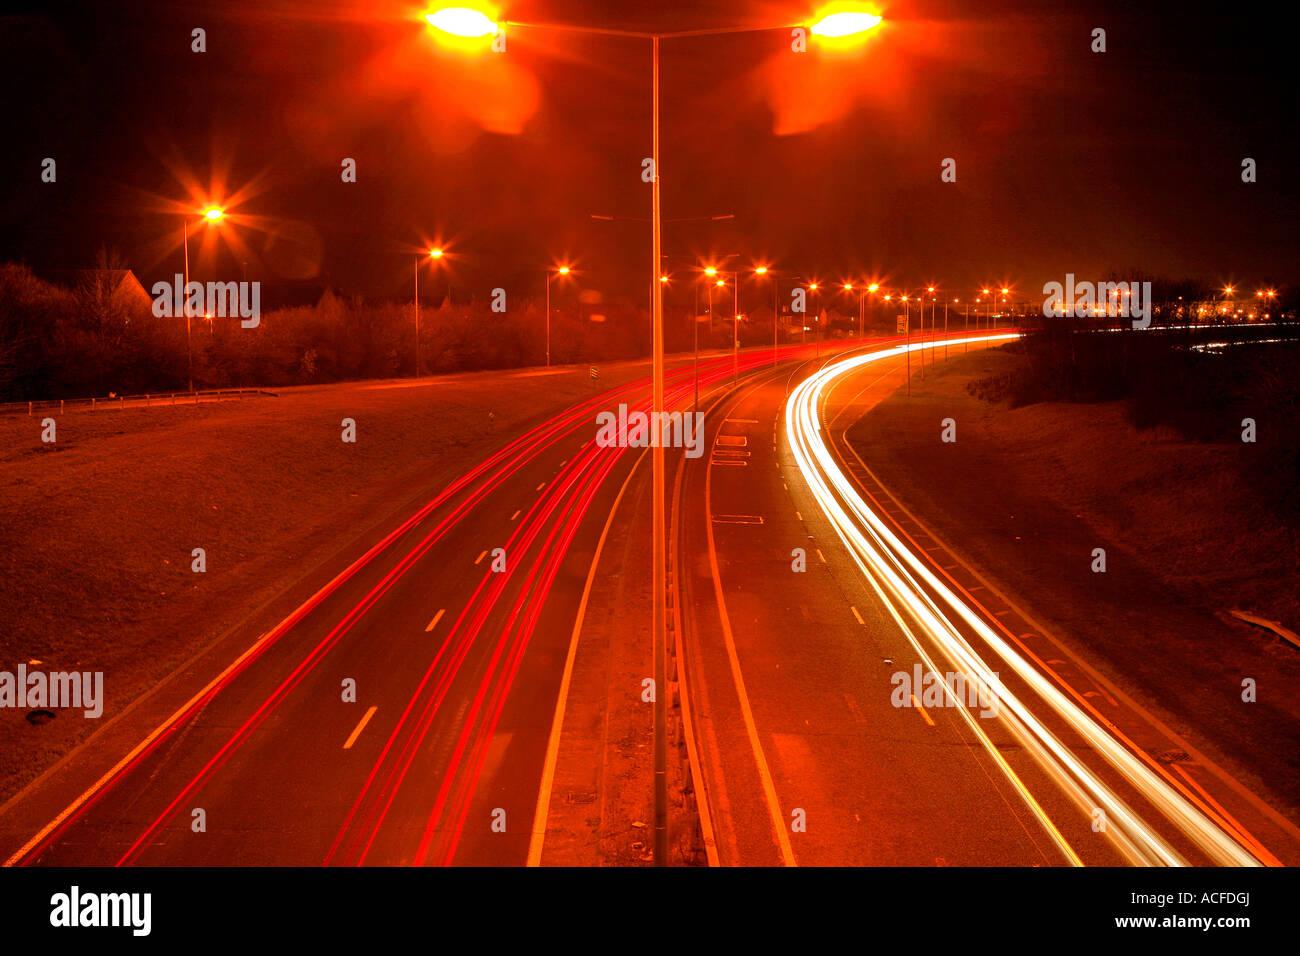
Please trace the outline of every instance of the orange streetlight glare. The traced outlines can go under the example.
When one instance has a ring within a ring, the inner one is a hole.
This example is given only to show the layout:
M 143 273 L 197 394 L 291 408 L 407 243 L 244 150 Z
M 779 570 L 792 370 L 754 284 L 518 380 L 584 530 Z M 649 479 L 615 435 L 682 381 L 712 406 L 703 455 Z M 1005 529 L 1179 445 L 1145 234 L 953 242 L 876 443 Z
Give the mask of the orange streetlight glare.
M 433 258 L 441 258 L 443 255 L 443 250 L 439 248 L 430 249 L 429 256 Z
M 713 276 L 717 274 L 717 269 L 711 266 L 705 268 L 704 272 L 708 275 Z
M 446 33 L 459 37 L 474 38 L 492 35 L 498 33 L 498 24 L 481 11 L 465 7 L 447 7 L 425 16 L 426 21 L 432 26 Z
M 211 221 L 215 221 L 219 220 L 223 217 L 224 213 L 222 209 L 215 207 L 211 207 L 202 212 L 205 218 Z
M 879 285 L 874 283 L 868 286 L 868 292 L 874 292 L 879 289 Z
M 843 38 L 867 31 L 882 23 L 882 17 L 863 11 L 842 11 L 826 15 L 809 27 L 810 32 L 817 36 L 829 38 Z
M 562 275 L 566 275 L 570 273 L 571 269 L 567 266 L 562 266 L 557 269 L 558 273 Z
M 666 275 L 662 275 L 658 278 L 661 283 L 665 283 L 669 281 L 669 277 Z
M 764 266 L 760 266 L 755 268 L 755 273 L 760 275 L 764 274 L 769 270 Z
M 716 286 L 720 287 L 725 286 L 725 280 L 719 279 L 716 282 Z

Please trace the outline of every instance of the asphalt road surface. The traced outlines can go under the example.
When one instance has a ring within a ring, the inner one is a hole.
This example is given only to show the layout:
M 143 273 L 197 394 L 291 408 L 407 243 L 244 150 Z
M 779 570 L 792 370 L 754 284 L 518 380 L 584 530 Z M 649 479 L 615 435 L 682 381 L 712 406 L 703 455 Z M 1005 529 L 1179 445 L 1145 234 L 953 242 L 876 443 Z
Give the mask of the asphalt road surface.
M 1148 758 L 1155 745 L 1179 746 L 1140 709 L 1141 688 L 1115 688 L 1093 680 L 1086 665 L 1016 620 L 1012 603 L 995 598 L 880 486 L 842 434 L 866 410 L 904 383 L 908 360 L 891 336 L 830 359 L 809 346 L 773 367 L 770 353 L 746 353 L 733 391 L 731 358 L 708 357 L 699 370 L 707 452 L 696 460 L 675 454 L 669 475 L 684 658 L 680 663 L 698 747 L 698 784 L 710 861 L 726 865 L 1033 865 L 1275 862 L 1295 855 L 1295 829 L 1211 767 L 1189 777 Z M 38 781 L 39 800 L 17 803 L 28 836 L 2 848 L 12 865 L 519 865 L 538 858 L 543 835 L 532 827 L 558 744 L 552 732 L 575 617 L 594 573 L 645 575 L 649 569 L 592 564 L 597 542 L 626 484 L 650 480 L 648 467 L 632 475 L 639 449 L 596 447 L 595 415 L 623 404 L 645 408 L 649 389 L 642 382 L 598 395 L 521 436 L 387 533 L 298 609 L 216 669 L 168 682 L 175 705 L 145 734 L 99 753 L 102 769 L 75 785 Z M 690 365 L 668 374 L 669 407 L 690 408 L 695 383 Z M 963 677 L 964 701 L 925 683 L 930 673 Z

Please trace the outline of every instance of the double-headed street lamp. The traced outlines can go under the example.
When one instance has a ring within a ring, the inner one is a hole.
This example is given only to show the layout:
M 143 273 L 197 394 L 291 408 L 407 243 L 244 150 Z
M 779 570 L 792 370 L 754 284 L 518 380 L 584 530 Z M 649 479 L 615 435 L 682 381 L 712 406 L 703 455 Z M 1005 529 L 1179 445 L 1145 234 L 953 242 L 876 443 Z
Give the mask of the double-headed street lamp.
M 865 298 L 869 295 L 874 294 L 879 288 L 879 284 L 875 283 L 871 283 L 862 287 L 858 295 L 859 301 L 859 334 L 860 338 L 865 336 Z M 855 287 L 851 282 L 845 282 L 842 287 L 846 293 L 851 293 Z
M 841 45 L 880 24 L 881 17 L 862 11 L 838 11 L 809 24 L 786 24 L 765 28 L 750 27 L 677 31 L 660 33 L 552 24 L 535 24 L 507 21 L 497 23 L 481 11 L 455 6 L 425 15 L 429 25 L 450 35 L 469 38 L 489 38 L 508 28 L 530 28 L 650 40 L 651 52 L 652 121 L 651 126 L 651 263 L 650 282 L 652 289 L 652 409 L 655 421 L 661 421 L 664 409 L 663 283 L 655 280 L 661 275 L 662 249 L 660 134 L 660 42 L 665 39 L 761 32 L 771 29 L 807 29 L 810 33 Z M 655 647 L 655 828 L 654 855 L 657 866 L 667 864 L 667 730 L 666 643 L 665 464 L 662 442 L 653 442 L 653 631 Z

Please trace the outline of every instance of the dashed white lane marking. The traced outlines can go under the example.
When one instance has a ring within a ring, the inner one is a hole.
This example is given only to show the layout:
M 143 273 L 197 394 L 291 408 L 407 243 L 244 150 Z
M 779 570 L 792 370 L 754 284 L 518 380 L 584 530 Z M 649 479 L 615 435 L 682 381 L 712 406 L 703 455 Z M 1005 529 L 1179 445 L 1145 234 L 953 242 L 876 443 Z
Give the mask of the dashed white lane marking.
M 476 559 L 474 563 L 475 565 L 479 564 L 486 555 L 488 551 L 484 550 L 480 554 Z
M 826 563 L 826 559 L 820 549 L 814 549 L 818 557 L 822 563 Z
M 855 606 L 851 606 L 851 610 L 854 616 L 859 624 L 865 626 L 865 621 Z
M 425 633 L 432 631 L 445 612 L 445 609 L 440 609 L 434 616 L 425 629 Z
M 516 510 L 512 516 L 510 520 L 512 521 L 516 520 L 521 512 L 521 510 Z
M 343 745 L 343 749 L 351 749 L 354 743 L 377 710 L 377 706 L 371 706 L 365 713 L 346 741 Z

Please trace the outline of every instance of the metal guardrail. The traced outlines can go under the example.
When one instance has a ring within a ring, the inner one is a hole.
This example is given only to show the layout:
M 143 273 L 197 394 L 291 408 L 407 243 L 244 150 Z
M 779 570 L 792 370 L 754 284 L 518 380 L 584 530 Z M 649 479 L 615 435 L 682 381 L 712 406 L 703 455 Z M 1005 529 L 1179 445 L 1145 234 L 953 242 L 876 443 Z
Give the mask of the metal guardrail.
M 25 414 L 31 416 L 37 413 L 56 410 L 61 413 L 70 409 L 94 411 L 116 409 L 184 405 L 242 400 L 247 397 L 265 396 L 278 398 L 278 393 L 260 389 L 213 389 L 188 392 L 148 393 L 133 395 L 82 398 L 0 403 L 0 415 Z

